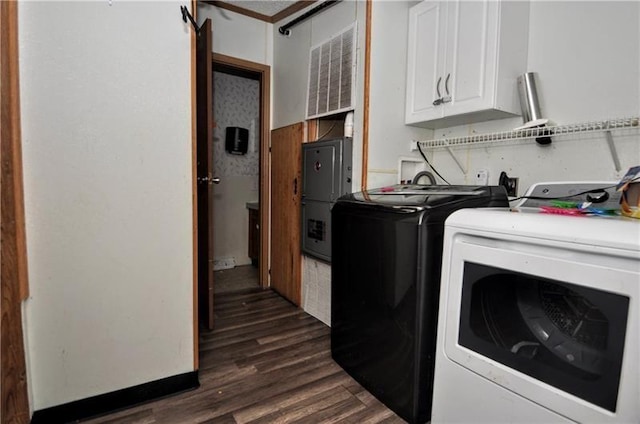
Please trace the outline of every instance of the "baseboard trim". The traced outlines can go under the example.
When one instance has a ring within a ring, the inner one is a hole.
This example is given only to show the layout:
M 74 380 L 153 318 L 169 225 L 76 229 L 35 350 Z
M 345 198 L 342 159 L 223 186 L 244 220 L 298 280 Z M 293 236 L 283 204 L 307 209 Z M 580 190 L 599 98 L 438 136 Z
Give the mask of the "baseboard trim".
M 41 410 L 35 411 L 31 420 L 31 424 L 52 423 L 66 423 L 110 413 L 168 396 L 195 389 L 199 387 L 198 370 L 153 381 L 139 385 L 52 407 Z

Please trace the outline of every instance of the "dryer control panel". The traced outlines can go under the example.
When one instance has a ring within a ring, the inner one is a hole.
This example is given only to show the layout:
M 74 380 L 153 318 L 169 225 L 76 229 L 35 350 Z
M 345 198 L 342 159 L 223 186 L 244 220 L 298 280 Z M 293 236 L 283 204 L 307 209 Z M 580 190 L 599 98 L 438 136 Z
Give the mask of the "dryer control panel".
M 562 200 L 578 202 L 590 202 L 595 207 L 613 209 L 618 209 L 620 201 L 621 193 L 616 191 L 616 181 L 602 181 L 600 182 L 545 182 L 532 185 L 523 196 L 523 201 L 516 206 L 521 207 L 538 207 L 550 205 L 552 200 Z

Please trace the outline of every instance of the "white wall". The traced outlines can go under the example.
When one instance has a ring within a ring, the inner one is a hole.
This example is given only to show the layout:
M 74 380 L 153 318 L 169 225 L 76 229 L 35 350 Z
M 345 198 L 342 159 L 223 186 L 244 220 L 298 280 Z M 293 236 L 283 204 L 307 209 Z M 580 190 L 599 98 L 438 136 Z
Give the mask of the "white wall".
M 268 23 L 258 20 L 227 10 L 203 3 L 198 3 L 198 24 L 208 18 L 212 20 L 213 52 L 271 66 L 273 62 L 273 41 L 272 32 L 273 24 Z
M 539 73 L 539 91 L 543 116 L 561 125 L 640 115 L 640 2 L 583 1 L 555 2 L 533 1 L 530 6 L 530 28 L 528 70 Z M 498 144 L 487 147 L 456 148 L 454 151 L 469 172 L 465 176 L 446 150 L 436 150 L 429 153 L 437 169 L 452 183 L 474 184 L 474 170 L 485 169 L 489 170 L 489 184 L 496 184 L 501 171 L 505 171 L 511 176 L 519 177 L 519 195 L 532 184 L 539 181 L 594 180 L 616 180 L 629 167 L 640 162 L 640 135 L 638 130 L 613 134 L 622 165 L 622 171 L 616 171 L 603 134 L 562 137 L 554 137 L 551 146 L 543 147 L 532 141 Z M 462 136 L 513 129 L 523 123 L 521 117 L 436 130 L 434 138 Z M 386 162 L 393 167 L 393 162 L 384 150 L 371 150 L 370 162 Z M 409 155 L 408 138 L 401 141 L 402 155 Z
M 181 19 L 177 2 L 157 2 L 21 2 L 19 12 L 23 156 L 29 273 L 31 294 L 25 305 L 26 334 L 28 339 L 29 384 L 35 411 L 193 370 L 193 296 L 190 29 Z
M 258 184 L 259 180 L 259 135 L 260 85 L 259 81 L 230 75 L 214 71 L 214 118 L 216 125 L 214 132 L 214 175 L 220 178 L 221 182 L 214 186 L 214 263 L 217 267 L 231 259 L 237 265 L 246 265 L 251 263 L 248 253 L 248 213 L 246 202 L 257 202 L 259 198 Z M 244 155 L 236 155 L 227 152 L 225 148 L 226 127 L 241 127 L 249 130 L 248 152 Z
M 407 151 L 409 140 L 418 140 L 432 138 L 432 130 L 404 125 L 406 82 L 406 70 L 409 8 L 418 2 L 394 1 L 373 1 L 372 18 L 371 65 L 369 139 L 368 189 L 397 183 L 398 160 L 399 156 L 410 156 Z

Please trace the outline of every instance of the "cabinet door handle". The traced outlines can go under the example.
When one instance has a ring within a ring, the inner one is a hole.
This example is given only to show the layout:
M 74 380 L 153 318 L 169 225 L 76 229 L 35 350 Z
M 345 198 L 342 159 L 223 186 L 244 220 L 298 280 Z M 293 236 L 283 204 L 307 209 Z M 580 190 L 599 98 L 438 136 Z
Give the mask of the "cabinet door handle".
M 450 73 L 448 73 L 445 81 L 445 88 L 447 96 L 450 94 L 449 91 L 448 87 L 448 83 L 450 78 Z
M 294 186 L 293 189 L 294 195 L 297 195 L 298 188 L 297 190 L 298 181 L 297 178 L 294 178 L 293 185 Z
M 442 97 L 440 91 L 439 86 L 441 81 L 441 77 L 439 77 L 437 83 L 436 89 L 437 91 L 437 95 L 438 99 Z

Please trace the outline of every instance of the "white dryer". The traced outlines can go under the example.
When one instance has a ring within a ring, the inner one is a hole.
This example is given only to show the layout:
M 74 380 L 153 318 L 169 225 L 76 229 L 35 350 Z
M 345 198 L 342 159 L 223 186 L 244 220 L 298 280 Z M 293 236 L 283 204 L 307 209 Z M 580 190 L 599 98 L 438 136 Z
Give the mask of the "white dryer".
M 567 422 L 640 423 L 640 348 L 640 220 L 617 216 L 564 216 L 572 210 L 553 209 L 547 197 L 581 202 L 590 200 L 597 211 L 617 206 L 618 198 L 612 183 L 545 183 L 532 186 L 523 204 L 513 208 L 466 209 L 455 212 L 446 220 L 434 383 L 432 423 L 562 423 Z

